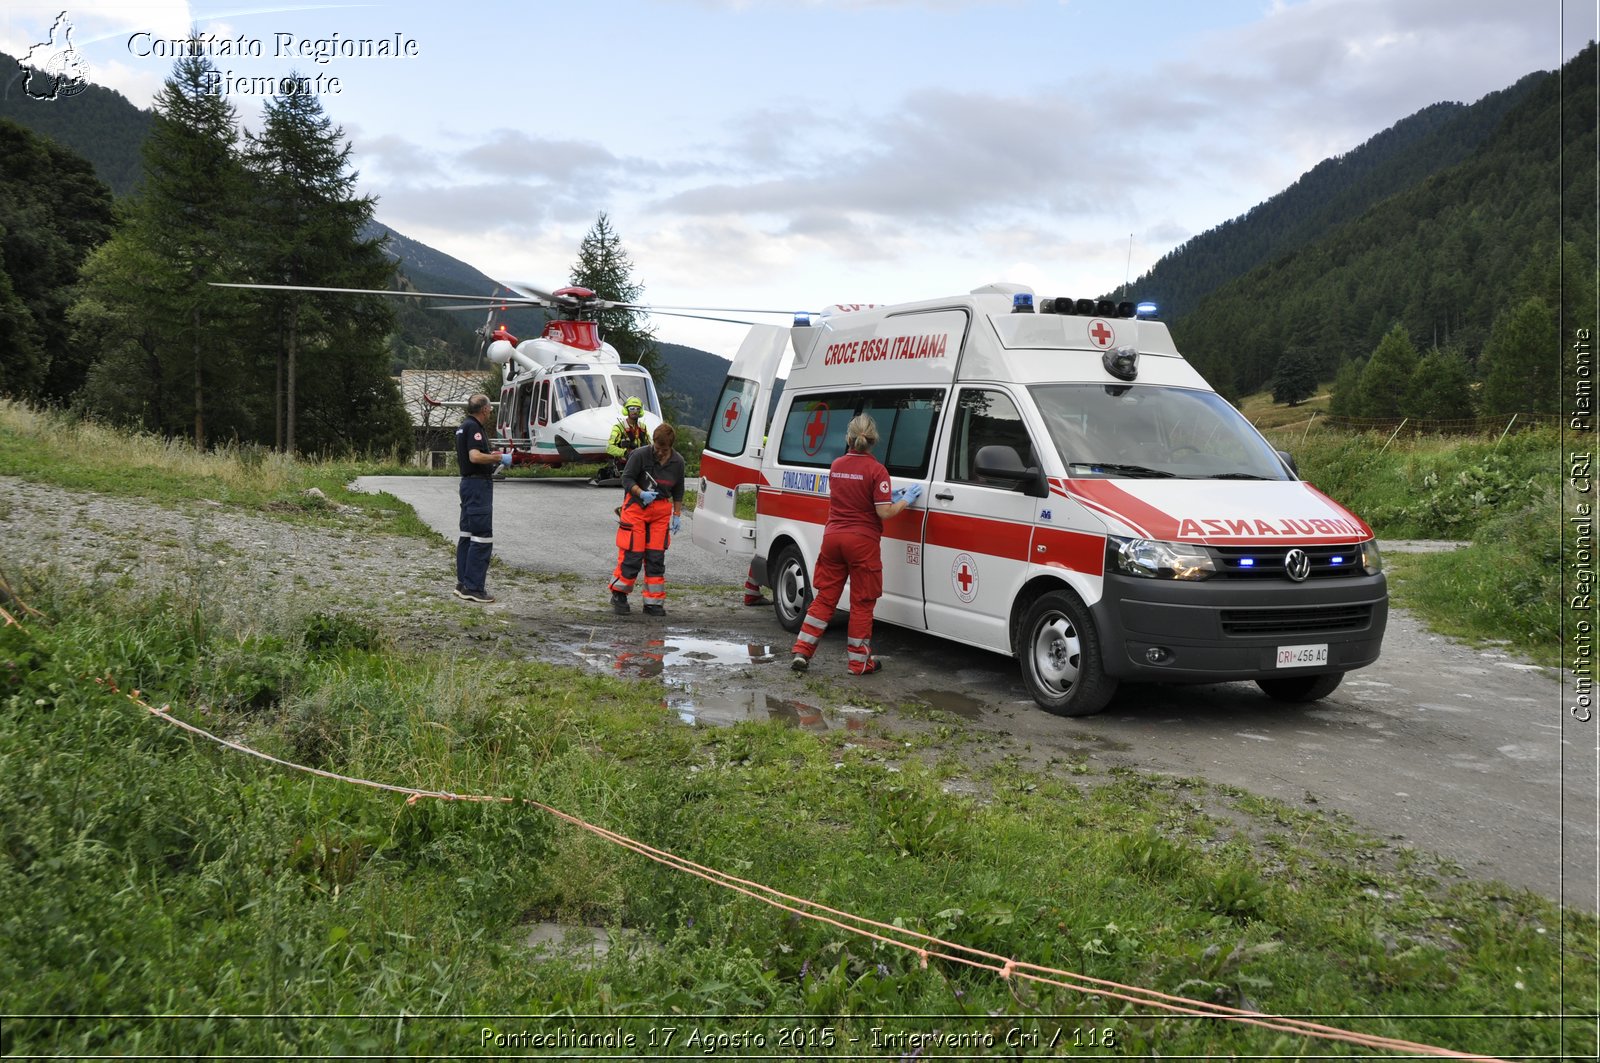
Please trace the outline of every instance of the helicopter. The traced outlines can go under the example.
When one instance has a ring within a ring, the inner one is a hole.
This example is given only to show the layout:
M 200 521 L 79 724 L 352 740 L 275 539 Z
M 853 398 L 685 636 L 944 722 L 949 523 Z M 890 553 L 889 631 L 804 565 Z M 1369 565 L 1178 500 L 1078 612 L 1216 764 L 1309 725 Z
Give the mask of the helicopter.
M 500 282 L 509 295 L 494 292 L 487 296 L 380 289 L 355 289 L 292 285 L 212 282 L 219 287 L 378 295 L 441 301 L 432 308 L 453 311 L 488 311 L 484 323 L 477 330 L 480 354 L 503 370 L 496 410 L 496 434 L 513 453 L 513 466 L 560 467 L 569 464 L 600 464 L 600 469 L 589 481 L 597 487 L 620 484 L 621 471 L 607 452 L 611 429 L 626 418 L 624 403 L 632 397 L 640 400 L 644 411 L 640 419 L 649 434 L 663 421 L 661 402 L 653 377 L 643 365 L 622 362 L 617 350 L 601 338 L 597 315 L 602 311 L 616 309 L 749 326 L 750 321 L 683 312 L 692 311 L 788 315 L 787 311 L 686 307 L 677 308 L 646 306 L 605 299 L 588 288 L 573 286 L 547 291 L 524 284 Z M 549 315 L 540 336 L 521 340 L 495 321 L 496 312 L 528 307 L 545 309 Z M 443 402 L 423 396 L 431 406 L 462 406 L 460 402 Z

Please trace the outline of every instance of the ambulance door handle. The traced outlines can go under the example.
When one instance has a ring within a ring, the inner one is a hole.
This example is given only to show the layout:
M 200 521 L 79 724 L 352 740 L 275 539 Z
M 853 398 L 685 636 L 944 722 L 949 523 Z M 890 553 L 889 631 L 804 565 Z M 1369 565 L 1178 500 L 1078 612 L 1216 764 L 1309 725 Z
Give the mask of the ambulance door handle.
M 939 500 L 944 501 L 954 501 L 954 493 L 947 489 L 936 494 L 934 497 Z

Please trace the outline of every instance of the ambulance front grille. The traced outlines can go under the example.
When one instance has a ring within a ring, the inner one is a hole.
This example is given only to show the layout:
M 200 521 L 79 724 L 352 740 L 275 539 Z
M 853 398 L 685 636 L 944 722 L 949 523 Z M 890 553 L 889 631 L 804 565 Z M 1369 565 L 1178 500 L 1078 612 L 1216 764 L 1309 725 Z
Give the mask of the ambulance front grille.
M 1221 611 L 1221 625 L 1225 635 L 1239 637 L 1263 636 L 1288 637 L 1365 629 L 1371 624 L 1372 607 L 1369 603 L 1295 608 L 1225 609 Z
M 1221 565 L 1216 578 L 1259 580 L 1266 579 L 1287 579 L 1284 559 L 1290 547 L 1212 547 Z M 1302 546 L 1310 562 L 1309 580 L 1358 577 L 1363 574 L 1360 545 Z

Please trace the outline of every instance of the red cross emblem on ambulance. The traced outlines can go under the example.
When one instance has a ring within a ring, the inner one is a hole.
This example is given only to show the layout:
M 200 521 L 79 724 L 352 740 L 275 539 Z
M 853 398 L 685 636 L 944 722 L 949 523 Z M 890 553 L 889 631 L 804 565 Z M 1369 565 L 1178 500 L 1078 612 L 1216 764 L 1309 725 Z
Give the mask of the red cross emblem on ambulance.
M 820 450 L 827 431 L 829 410 L 825 405 L 819 405 L 813 412 L 812 416 L 804 426 L 804 450 L 807 455 L 814 455 Z
M 731 431 L 733 427 L 740 417 L 740 406 L 737 398 L 732 398 L 729 405 L 723 414 L 725 431 Z
M 978 570 L 975 560 L 970 554 L 962 553 L 957 555 L 953 561 L 951 571 L 952 586 L 959 601 L 969 604 L 976 599 L 978 587 Z
M 1096 318 L 1090 321 L 1087 326 L 1090 341 L 1098 349 L 1110 349 L 1115 339 L 1115 334 L 1113 329 L 1105 320 Z

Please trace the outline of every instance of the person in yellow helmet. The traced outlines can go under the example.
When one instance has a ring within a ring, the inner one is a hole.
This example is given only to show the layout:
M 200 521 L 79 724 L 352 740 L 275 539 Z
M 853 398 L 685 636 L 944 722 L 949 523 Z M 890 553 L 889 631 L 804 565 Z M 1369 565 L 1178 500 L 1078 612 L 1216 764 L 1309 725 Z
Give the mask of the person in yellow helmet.
M 613 426 L 607 445 L 608 463 L 596 473 L 591 482 L 597 485 L 618 478 L 629 454 L 638 447 L 649 445 L 651 441 L 649 430 L 642 420 L 643 407 L 642 400 L 637 397 L 628 397 L 623 404 L 626 416 Z

